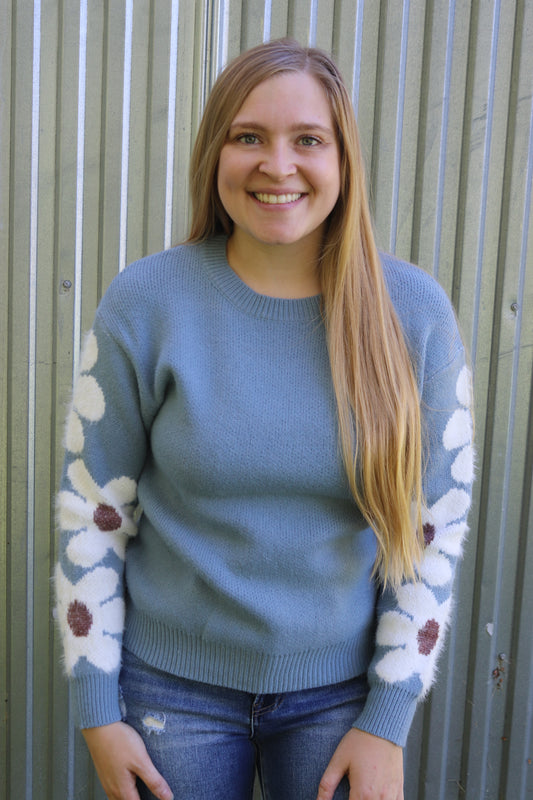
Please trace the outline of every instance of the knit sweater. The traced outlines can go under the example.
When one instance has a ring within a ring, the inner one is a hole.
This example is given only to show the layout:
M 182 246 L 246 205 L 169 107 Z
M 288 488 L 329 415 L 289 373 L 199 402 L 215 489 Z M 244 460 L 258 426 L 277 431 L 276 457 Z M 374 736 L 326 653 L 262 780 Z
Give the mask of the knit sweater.
M 336 683 L 367 672 L 371 689 L 357 727 L 404 745 L 417 701 L 430 687 L 449 616 L 454 569 L 466 528 L 473 468 L 470 380 L 453 312 L 444 291 L 424 271 L 385 255 L 382 260 L 387 286 L 406 337 L 420 391 L 426 449 L 424 526 L 426 545 L 418 581 L 385 593 L 371 576 L 378 544 L 350 494 L 339 451 L 336 411 L 319 297 L 283 300 L 257 294 L 238 278 L 226 261 L 224 237 L 193 245 L 184 245 L 138 261 L 115 278 L 103 299 L 84 345 L 65 436 L 66 459 L 57 503 L 62 552 L 56 570 L 57 615 L 64 646 L 65 667 L 74 687 L 81 727 L 103 725 L 120 719 L 118 680 L 123 645 L 152 666 L 182 677 L 256 693 L 287 692 Z

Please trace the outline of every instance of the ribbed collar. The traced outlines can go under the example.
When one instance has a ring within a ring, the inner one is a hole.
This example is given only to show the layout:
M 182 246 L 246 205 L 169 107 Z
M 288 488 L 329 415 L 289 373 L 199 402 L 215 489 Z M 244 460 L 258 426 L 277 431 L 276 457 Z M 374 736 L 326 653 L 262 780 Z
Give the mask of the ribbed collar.
M 287 321 L 293 320 L 297 321 L 316 320 L 320 317 L 320 295 L 304 298 L 293 299 L 277 298 L 257 293 L 244 283 L 229 265 L 226 254 L 227 236 L 218 236 L 204 242 L 197 246 L 202 250 L 201 256 L 207 268 L 210 279 L 220 292 L 236 307 L 248 315 L 274 320 Z

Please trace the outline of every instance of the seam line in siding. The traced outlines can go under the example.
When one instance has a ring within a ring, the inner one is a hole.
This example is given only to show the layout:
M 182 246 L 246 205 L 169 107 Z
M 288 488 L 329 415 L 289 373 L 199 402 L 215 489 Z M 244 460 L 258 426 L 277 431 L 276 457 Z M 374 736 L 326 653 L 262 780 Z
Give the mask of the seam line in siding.
M 310 47 L 316 46 L 317 30 L 318 1 L 318 0 L 311 0 L 310 19 L 308 39 L 308 43 Z
M 356 119 L 358 115 L 358 106 L 360 87 L 361 69 L 363 30 L 364 6 L 366 0 L 357 0 L 356 9 L 356 22 L 354 44 L 355 48 L 353 73 L 352 78 L 352 102 Z
M 119 271 L 123 270 L 126 265 L 127 239 L 128 186 L 129 178 L 129 155 L 130 133 L 132 52 L 133 20 L 133 0 L 126 0 L 124 54 L 123 97 L 122 120 L 121 182 L 120 193 L 119 256 Z
M 25 792 L 26 800 L 31 800 L 33 792 L 33 653 L 34 628 L 33 619 L 34 593 L 34 534 L 35 512 L 35 468 L 36 380 L 37 314 L 37 271 L 38 225 L 40 96 L 41 18 L 41 0 L 35 0 L 33 20 L 32 108 L 30 188 L 30 243 L 29 284 L 29 331 L 28 354 L 28 407 L 27 482 L 26 559 L 26 708 L 25 733 L 26 739 L 25 782 Z
M 441 136 L 440 140 L 436 208 L 436 221 L 434 245 L 434 264 L 433 275 L 438 279 L 439 274 L 443 211 L 446 168 L 447 144 L 451 90 L 451 78 L 453 57 L 455 14 L 455 0 L 450 0 L 447 31 L 445 72 L 443 92 Z
M 494 8 L 491 47 L 489 81 L 487 95 L 487 124 L 484 150 L 480 205 L 480 220 L 478 238 L 478 243 L 472 331 L 473 329 L 471 356 L 472 363 L 475 367 L 477 351 L 478 325 L 480 309 L 480 302 L 485 230 L 485 225 L 488 197 L 488 179 L 490 164 L 490 157 L 492 141 L 492 132 L 494 108 L 494 91 L 497 61 L 500 8 L 500 1 L 496 0 Z
M 518 309 L 516 325 L 521 332 L 522 313 L 528 252 L 530 215 L 532 204 L 533 160 L 533 103 L 532 101 L 530 119 L 527 166 L 525 188 L 524 209 L 522 225 L 522 235 L 519 274 L 518 294 L 517 298 Z M 522 773 L 520 777 L 520 789 L 519 798 L 526 797 L 526 789 L 529 767 L 528 760 L 530 756 L 533 709 L 533 680 L 529 684 L 527 706 L 528 712 L 523 747 L 523 762 Z M 518 374 L 520 350 L 520 338 L 515 345 L 513 373 Z M 533 674 L 533 639 L 532 641 L 529 675 Z
M 396 125 L 395 148 L 392 195 L 390 247 L 392 254 L 396 248 L 399 205 L 399 195 L 401 164 L 401 157 L 403 134 L 403 125 L 406 82 L 408 36 L 410 5 L 410 0 L 404 0 L 402 15 L 401 48 L 399 74 L 397 109 L 396 118 Z
M 85 123 L 86 111 L 86 81 L 87 59 L 87 39 L 88 15 L 87 0 L 81 0 L 80 5 L 78 79 L 77 136 L 76 208 L 75 213 L 75 244 L 74 287 L 74 309 L 73 332 L 74 337 L 73 350 L 73 380 L 78 375 L 81 340 L 82 271 L 83 257 L 84 188 Z
M 165 204 L 164 243 L 165 249 L 170 248 L 172 241 L 172 224 L 174 177 L 174 160 L 176 117 L 177 85 L 178 30 L 179 10 L 179 0 L 172 0 L 169 76 L 168 113 L 166 171 Z
M 264 6 L 263 31 L 263 43 L 269 41 L 271 32 L 271 24 L 272 4 L 271 0 L 265 0 Z
M 217 56 L 217 77 L 226 64 L 228 57 L 229 18 L 229 2 L 226 0 L 220 0 L 219 21 L 218 51 Z
M 494 108 L 494 91 L 496 75 L 500 13 L 500 2 L 497 0 L 494 6 L 488 90 L 487 95 L 487 126 L 483 159 L 483 169 L 480 205 L 480 217 L 476 271 L 476 286 L 474 302 L 474 330 L 477 331 L 480 306 L 481 280 L 483 263 L 484 243 L 488 197 L 488 181 L 490 162 Z M 498 628 L 501 609 L 502 575 L 505 541 L 505 525 L 503 521 L 506 517 L 509 497 L 509 439 L 507 439 L 507 451 L 505 457 L 505 470 L 502 495 L 502 506 L 500 518 L 500 524 L 493 603 L 493 617 L 495 634 L 492 638 L 490 649 L 490 663 L 495 662 L 498 644 Z M 485 715 L 481 754 L 481 763 L 486 766 L 489 756 L 489 741 L 492 730 L 490 726 L 493 690 L 492 685 L 487 685 Z M 516 401 L 516 375 L 513 373 L 510 402 L 510 418 L 507 432 L 512 433 L 513 406 Z M 481 769 L 479 794 L 482 798 L 486 792 L 486 769 Z M 475 353 L 473 345 L 473 357 Z

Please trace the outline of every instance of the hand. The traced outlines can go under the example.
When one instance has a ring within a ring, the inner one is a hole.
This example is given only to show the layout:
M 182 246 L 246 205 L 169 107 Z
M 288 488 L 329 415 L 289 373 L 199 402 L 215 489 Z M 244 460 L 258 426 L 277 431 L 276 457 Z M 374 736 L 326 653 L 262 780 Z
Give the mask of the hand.
M 85 729 L 82 732 L 88 747 L 97 772 L 108 800 L 140 800 L 136 787 L 136 778 L 139 777 L 159 800 L 173 800 L 173 794 L 167 783 L 154 766 L 147 752 L 143 741 L 135 729 L 123 722 L 117 722 L 104 726 Z
M 317 800 L 332 800 L 335 791 L 342 778 L 347 774 L 350 784 L 349 800 L 403 800 L 403 752 L 401 747 L 389 741 L 359 730 L 352 728 L 342 739 L 329 764 L 320 782 Z

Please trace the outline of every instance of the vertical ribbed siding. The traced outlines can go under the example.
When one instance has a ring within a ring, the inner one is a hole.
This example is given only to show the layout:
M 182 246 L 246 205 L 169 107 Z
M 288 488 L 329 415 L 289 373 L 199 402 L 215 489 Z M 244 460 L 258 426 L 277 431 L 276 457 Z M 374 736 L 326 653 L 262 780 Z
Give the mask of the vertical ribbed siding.
M 454 301 L 476 373 L 478 472 L 470 538 L 458 579 L 456 619 L 435 692 L 417 715 L 406 756 L 406 799 L 527 798 L 533 791 L 533 636 L 530 616 L 533 605 L 533 318 L 532 192 L 533 172 L 533 5 L 525 0 L 448 0 L 444 2 L 369 0 L 195 0 L 125 0 L 98 4 L 85 0 L 0 0 L 0 261 L 1 488 L 0 503 L 0 584 L 6 589 L 0 611 L 0 684 L 7 709 L 0 731 L 0 797 L 104 799 L 72 719 L 55 636 L 49 578 L 55 558 L 53 498 L 60 467 L 62 426 L 83 332 L 89 327 L 95 306 L 114 274 L 135 258 L 178 242 L 187 232 L 188 163 L 193 139 L 208 91 L 223 65 L 243 48 L 285 34 L 333 52 L 352 91 L 367 163 L 378 242 L 436 275 Z

